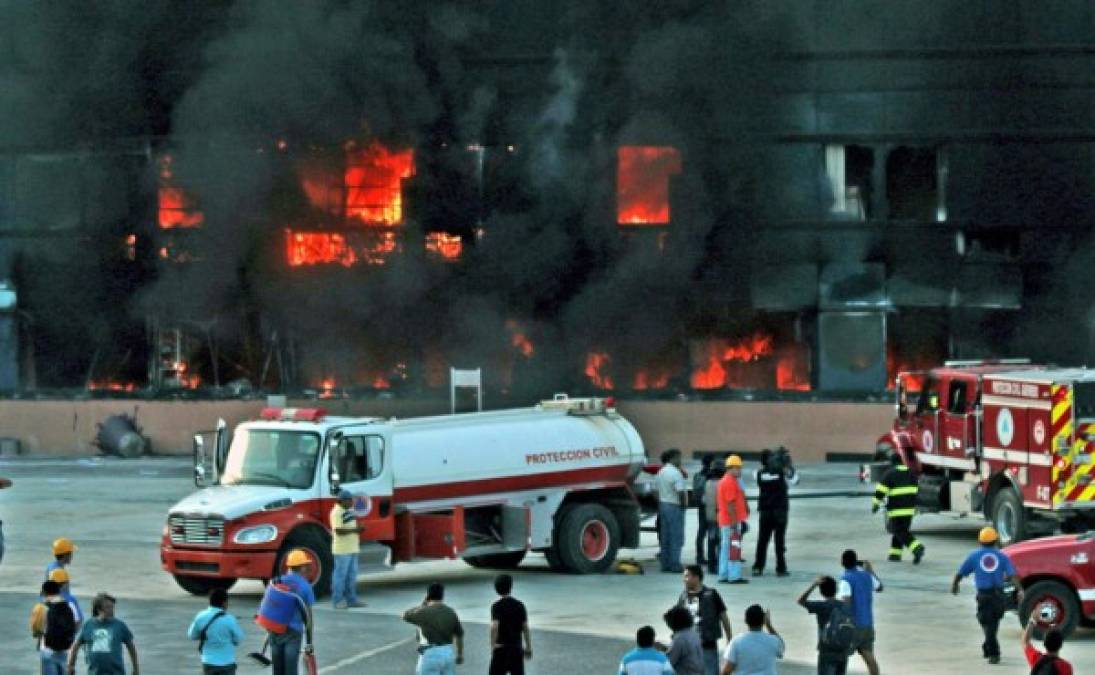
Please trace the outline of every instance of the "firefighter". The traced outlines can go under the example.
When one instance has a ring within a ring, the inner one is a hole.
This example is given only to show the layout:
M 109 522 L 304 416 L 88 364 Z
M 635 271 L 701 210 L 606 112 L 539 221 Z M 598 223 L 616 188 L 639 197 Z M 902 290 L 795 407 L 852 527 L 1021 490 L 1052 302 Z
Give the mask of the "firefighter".
M 1022 592 L 1015 575 L 1015 570 L 1009 557 L 998 549 L 999 536 L 993 527 L 984 527 L 979 531 L 978 540 L 981 546 L 969 554 L 957 571 L 953 580 L 951 590 L 957 596 L 961 579 L 973 573 L 975 581 L 977 609 L 976 615 L 986 637 L 982 645 L 983 656 L 992 664 L 1000 663 L 1000 648 L 997 638 L 999 623 L 1006 609 L 1004 590 L 1005 581 L 1009 581 L 1017 586 L 1017 600 L 1022 601 Z
M 888 560 L 892 562 L 900 562 L 902 558 L 902 548 L 908 548 L 914 556 L 913 564 L 920 564 L 926 549 L 913 535 L 910 530 L 913 517 L 915 515 L 918 489 L 917 482 L 908 467 L 904 465 L 899 455 L 891 454 L 892 466 L 877 485 L 872 503 L 872 513 L 876 513 L 885 499 L 888 520 L 892 533 L 892 537 Z

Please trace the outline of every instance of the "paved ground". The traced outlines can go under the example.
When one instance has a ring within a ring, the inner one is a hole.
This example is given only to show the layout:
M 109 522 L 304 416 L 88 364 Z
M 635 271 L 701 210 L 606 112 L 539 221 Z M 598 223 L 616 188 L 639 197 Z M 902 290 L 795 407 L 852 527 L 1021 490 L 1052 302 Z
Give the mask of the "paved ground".
M 188 462 L 177 459 L 136 460 L 16 460 L 0 462 L 0 474 L 15 479 L 15 489 L 0 491 L 0 511 L 7 539 L 7 553 L 0 567 L 0 675 L 36 672 L 25 621 L 54 537 L 71 536 L 81 547 L 71 568 L 75 590 L 86 606 L 94 592 L 107 589 L 120 598 L 118 613 L 135 630 L 146 674 L 198 672 L 195 646 L 184 639 L 185 626 L 204 603 L 182 592 L 159 567 L 157 543 L 169 505 L 192 489 Z M 955 566 L 974 541 L 980 522 L 931 516 L 918 518 L 916 530 L 929 549 L 923 565 L 878 563 L 887 588 L 877 599 L 878 653 L 884 673 L 1026 673 L 1018 643 L 1018 622 L 1010 614 L 1000 631 L 1005 654 L 1001 666 L 988 666 L 979 657 L 980 632 L 974 619 L 971 585 L 957 599 L 946 592 Z M 678 577 L 656 572 L 654 537 L 648 534 L 634 556 L 646 565 L 647 575 L 560 576 L 549 572 L 541 556 L 530 556 L 518 572 L 516 591 L 532 611 L 536 652 L 530 673 L 611 673 L 638 626 L 649 623 L 665 635 L 659 618 L 680 590 Z M 791 578 L 764 576 L 745 586 L 721 587 L 738 631 L 744 607 L 756 601 L 771 608 L 774 623 L 788 641 L 788 657 L 780 673 L 812 673 L 815 628 L 812 619 L 793 603 L 798 594 L 818 573 L 836 573 L 839 551 L 852 546 L 868 559 L 882 560 L 889 545 L 878 517 L 870 516 L 866 499 L 855 479 L 853 465 L 802 466 L 803 480 L 796 490 L 788 541 Z M 399 566 L 394 572 L 362 578 L 359 589 L 369 607 L 351 612 L 319 609 L 317 651 L 325 674 L 413 673 L 412 631 L 395 617 L 419 600 L 426 583 L 437 578 L 448 585 L 450 601 L 468 624 L 468 662 L 460 672 L 486 672 L 485 624 L 492 595 L 489 572 L 473 569 L 456 560 Z M 261 647 L 261 634 L 249 624 L 262 590 L 259 582 L 241 582 L 231 591 L 231 611 L 241 617 L 249 633 L 241 653 Z M 1080 631 L 1064 650 L 1080 672 L 1095 672 L 1095 631 Z M 749 533 L 745 543 L 751 560 L 755 534 Z M 850 672 L 865 672 L 857 661 Z M 261 672 L 248 665 L 240 672 Z

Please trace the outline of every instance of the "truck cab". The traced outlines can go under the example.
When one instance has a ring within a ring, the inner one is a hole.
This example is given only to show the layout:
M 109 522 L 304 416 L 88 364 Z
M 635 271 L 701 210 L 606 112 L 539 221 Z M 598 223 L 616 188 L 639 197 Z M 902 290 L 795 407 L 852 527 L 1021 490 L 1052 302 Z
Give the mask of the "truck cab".
M 1028 621 L 1035 621 L 1037 632 L 1042 633 L 1051 629 L 1059 629 L 1066 637 L 1078 626 L 1095 627 L 1095 530 L 1087 533 L 1049 537 L 1009 545 L 1004 551 L 1011 558 L 1024 593 L 1023 600 L 1018 606 L 1020 622 L 1025 626 Z

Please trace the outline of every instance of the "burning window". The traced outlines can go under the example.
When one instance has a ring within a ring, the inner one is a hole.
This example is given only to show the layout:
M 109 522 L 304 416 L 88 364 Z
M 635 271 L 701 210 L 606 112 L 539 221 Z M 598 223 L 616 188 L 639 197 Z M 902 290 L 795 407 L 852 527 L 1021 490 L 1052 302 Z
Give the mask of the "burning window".
M 714 338 L 692 342 L 692 371 L 690 382 L 693 389 L 708 390 L 731 388 L 764 389 L 786 391 L 811 391 L 810 349 L 805 343 L 789 341 L 778 346 L 774 335 L 759 332 L 738 340 Z
M 434 257 L 447 261 L 458 261 L 462 253 L 463 244 L 462 239 L 459 235 L 454 235 L 442 232 L 431 232 L 426 235 L 425 248 L 428 254 Z
M 173 159 L 172 155 L 163 155 L 159 161 L 158 216 L 158 224 L 163 229 L 200 227 L 204 221 L 204 213 L 198 209 L 193 198 L 182 189 L 174 184 Z
M 403 221 L 402 180 L 414 175 L 413 150 L 391 151 L 375 142 L 364 148 L 348 147 L 346 153 L 346 166 L 344 176 L 344 185 L 346 190 L 345 217 L 359 220 L 370 225 L 400 225 Z
M 504 325 L 510 336 L 510 344 L 517 352 L 526 358 L 531 357 L 534 353 L 535 349 L 524 328 L 515 320 L 507 320 Z
M 391 231 L 380 231 L 367 233 L 355 232 L 346 233 L 330 232 L 311 232 L 286 229 L 286 253 L 289 266 L 320 265 L 338 264 L 348 268 L 358 263 L 373 265 L 384 265 L 391 254 L 400 250 L 400 243 L 396 233 Z
M 637 225 L 665 225 L 670 223 L 670 199 L 669 188 L 671 176 L 680 174 L 682 170 L 682 160 L 678 150 L 670 146 L 621 146 L 618 150 L 617 199 L 618 224 Z
M 611 358 L 606 352 L 591 352 L 587 354 L 584 372 L 590 382 L 595 388 L 603 390 L 610 390 L 614 389 L 614 381 L 611 372 Z
M 889 207 L 889 217 L 893 219 L 907 219 L 942 222 L 946 220 L 946 212 L 944 186 L 946 173 L 946 164 L 941 154 L 934 148 L 898 147 L 890 153 L 886 162 L 886 194 Z
M 827 145 L 825 149 L 825 162 L 827 178 L 831 188 L 832 203 L 830 213 L 837 216 L 859 220 L 867 220 L 871 215 L 871 174 L 874 162 L 874 153 L 870 148 L 854 145 Z

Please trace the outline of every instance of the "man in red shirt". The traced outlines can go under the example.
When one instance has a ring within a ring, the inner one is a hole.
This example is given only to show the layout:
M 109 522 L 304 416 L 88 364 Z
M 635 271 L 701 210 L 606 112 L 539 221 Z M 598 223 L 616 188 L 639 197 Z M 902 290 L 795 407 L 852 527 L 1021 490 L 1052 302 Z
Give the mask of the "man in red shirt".
M 1047 632 L 1044 639 L 1045 654 L 1039 651 L 1031 644 L 1031 635 L 1036 622 L 1033 616 L 1029 619 L 1022 636 L 1022 642 L 1026 659 L 1032 668 L 1031 673 L 1038 675 L 1073 675 L 1073 668 L 1069 662 L 1060 658 L 1058 654 L 1063 642 L 1063 637 L 1060 631 L 1055 629 Z
M 719 482 L 717 494 L 718 522 L 720 530 L 719 569 L 719 583 L 748 583 L 748 580 L 742 578 L 741 549 L 741 540 L 742 528 L 749 514 L 744 492 L 740 479 L 742 468 L 742 458 L 737 455 L 730 455 L 725 461 L 727 472 Z M 737 548 L 731 556 L 731 547 Z

